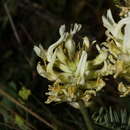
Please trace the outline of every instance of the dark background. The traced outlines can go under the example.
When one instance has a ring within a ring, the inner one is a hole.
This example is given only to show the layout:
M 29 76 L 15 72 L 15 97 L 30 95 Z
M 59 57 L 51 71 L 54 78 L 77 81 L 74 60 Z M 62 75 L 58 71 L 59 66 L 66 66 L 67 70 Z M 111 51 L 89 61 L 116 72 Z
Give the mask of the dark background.
M 66 25 L 69 30 L 70 26 L 76 22 L 82 24 L 82 28 L 79 34 L 80 38 L 86 35 L 89 37 L 90 41 L 97 40 L 97 42 L 101 42 L 106 38 L 104 33 L 105 31 L 102 24 L 102 15 L 106 13 L 107 9 L 111 9 L 115 18 L 118 20 L 119 9 L 115 5 L 124 6 L 126 1 L 112 0 L 48 0 L 1 0 L 0 3 L 0 89 L 4 90 L 7 94 L 0 93 L 0 130 L 15 130 L 13 129 L 22 130 L 43 130 L 52 129 L 45 123 L 43 123 L 28 112 L 19 107 L 17 103 L 12 102 L 11 98 L 7 96 L 9 95 L 16 100 L 21 104 L 26 106 L 30 110 L 39 115 L 55 127 L 55 130 L 78 130 L 80 129 L 85 130 L 84 123 L 79 111 L 71 107 L 65 103 L 59 104 L 55 104 L 53 103 L 49 105 L 43 104 L 46 99 L 45 92 L 47 92 L 49 81 L 39 76 L 36 71 L 36 66 L 38 59 L 33 50 L 33 46 L 41 43 L 46 49 L 50 45 L 54 43 L 59 37 L 59 28 L 62 24 Z M 31 90 L 31 94 L 28 100 L 24 101 L 18 94 L 19 90 L 24 87 Z M 15 117 L 17 115 L 21 117 L 17 123 Z M 98 128 L 100 129 L 104 127 L 103 126 Z

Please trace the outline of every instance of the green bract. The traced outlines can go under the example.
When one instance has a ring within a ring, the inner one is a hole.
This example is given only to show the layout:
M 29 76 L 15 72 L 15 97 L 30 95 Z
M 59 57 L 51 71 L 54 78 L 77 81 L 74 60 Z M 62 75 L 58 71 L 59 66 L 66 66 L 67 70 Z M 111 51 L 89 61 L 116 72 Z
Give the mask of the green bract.
M 103 16 L 103 25 L 107 28 L 106 33 L 107 37 L 108 37 L 106 41 L 100 44 L 90 43 L 87 36 L 82 38 L 82 43 L 76 43 L 73 38 L 76 33 L 81 29 L 81 24 L 75 24 L 73 28 L 70 29 L 70 32 L 66 32 L 65 25 L 62 25 L 59 30 L 60 36 L 59 40 L 48 48 L 48 50 L 43 49 L 42 45 L 34 46 L 34 50 L 38 56 L 43 60 L 37 64 L 37 69 L 38 73 L 43 77 L 49 79 L 47 80 L 53 81 L 53 84 L 49 86 L 49 92 L 47 93 L 48 97 L 46 103 L 57 102 L 66 102 L 70 103 L 73 107 L 78 107 L 77 103 L 81 99 L 87 107 L 92 100 L 94 96 L 106 86 L 106 82 L 104 79 L 108 79 L 109 81 L 109 76 L 113 77 L 114 81 L 121 77 L 125 78 L 125 79 L 130 81 L 130 69 L 129 65 L 130 61 L 130 37 L 129 39 L 130 31 L 130 17 L 125 18 L 116 23 L 113 18 L 110 10 L 107 11 L 107 17 Z M 123 82 L 119 82 L 117 87 L 121 96 L 126 96 L 130 90 L 126 83 L 124 86 Z M 92 45 L 97 49 L 97 53 L 93 55 Z M 123 34 L 122 29 L 125 29 Z

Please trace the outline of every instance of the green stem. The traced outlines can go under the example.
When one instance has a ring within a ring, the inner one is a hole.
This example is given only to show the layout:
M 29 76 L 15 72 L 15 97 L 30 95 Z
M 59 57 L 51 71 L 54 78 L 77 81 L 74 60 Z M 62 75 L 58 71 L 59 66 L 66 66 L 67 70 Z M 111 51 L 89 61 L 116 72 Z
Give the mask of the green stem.
M 94 130 L 92 126 L 92 124 L 90 120 L 88 114 L 88 112 L 87 107 L 85 110 L 84 103 L 81 101 L 79 101 L 80 111 L 84 119 L 86 127 L 89 129 L 87 130 Z

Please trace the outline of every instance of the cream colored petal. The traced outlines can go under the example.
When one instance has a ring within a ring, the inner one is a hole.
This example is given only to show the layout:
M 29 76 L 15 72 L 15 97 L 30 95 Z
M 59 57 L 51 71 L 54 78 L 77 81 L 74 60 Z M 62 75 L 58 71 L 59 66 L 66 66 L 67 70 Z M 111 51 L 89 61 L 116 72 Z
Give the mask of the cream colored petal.
M 95 89 L 97 91 L 101 90 L 105 85 L 105 82 L 101 79 L 96 79 L 98 80 L 93 81 L 95 80 L 91 81 L 87 81 L 86 84 L 86 88 L 89 89 Z
M 59 30 L 60 37 L 61 36 L 63 36 L 65 32 L 65 25 L 62 25 Z
M 40 65 L 40 63 L 38 63 L 37 67 L 37 71 L 39 74 L 41 76 L 48 79 L 48 80 L 52 81 L 56 80 L 57 77 L 53 76 L 55 75 L 50 75 L 50 74 L 46 72 L 46 70 L 44 66 Z
M 34 48 L 33 48 L 35 52 L 37 55 L 38 56 L 40 57 L 40 48 L 34 45 Z
M 92 61 L 93 65 L 99 65 L 104 62 L 107 58 L 108 54 L 106 51 L 103 51 Z
M 75 50 L 75 43 L 72 38 L 71 36 L 70 39 L 69 37 L 65 43 L 65 48 L 66 48 L 70 58 L 72 58 L 74 56 Z
M 41 63 L 38 63 L 37 68 L 38 73 L 42 76 L 52 81 L 53 81 L 57 79 L 57 73 L 56 75 L 53 69 L 53 66 L 56 58 L 56 54 L 55 52 L 52 58 L 52 61 L 48 63 L 48 65 L 43 67 L 43 66 L 39 64 Z
M 123 47 L 124 51 L 128 51 L 130 54 L 130 20 L 129 20 L 125 27 L 125 32 L 124 36 Z M 129 15 L 129 17 L 130 17 L 130 16 Z
M 73 107 L 77 109 L 81 108 L 80 107 L 78 102 L 70 102 L 69 104 Z
M 50 63 L 52 59 L 52 55 L 53 56 L 55 50 L 59 45 L 63 43 L 63 42 L 66 38 L 64 37 L 66 37 L 66 33 L 64 33 L 57 42 L 53 44 L 48 48 L 47 55 L 47 59 Z
M 47 72 L 46 71 L 43 66 L 39 63 L 37 65 L 37 71 L 39 74 L 40 75 L 45 78 L 49 77 L 48 76 Z
M 122 82 L 120 83 L 119 83 L 118 87 L 118 91 L 122 93 L 126 92 L 127 90 L 127 89 Z
M 83 51 L 78 65 L 77 66 L 76 75 L 79 76 L 83 77 L 85 72 L 86 63 L 87 61 L 86 62 L 87 58 L 87 53 L 84 51 Z
M 76 80 L 77 84 L 84 85 L 85 81 L 85 76 L 86 64 L 87 60 L 86 62 L 87 58 L 87 53 L 84 51 L 83 51 L 79 62 L 77 66 L 77 69 L 75 73 Z
M 107 13 L 107 17 L 113 26 L 114 25 L 116 24 L 113 18 L 112 13 L 110 9 L 108 9 Z
M 73 30 L 72 28 L 70 32 L 72 34 L 70 35 L 74 35 L 76 32 L 80 31 L 81 27 L 82 27 L 81 24 L 79 24 L 75 23 L 74 26 Z
M 114 32 L 114 36 L 119 39 L 122 39 L 123 37 L 123 33 L 122 35 L 121 29 L 125 24 L 129 23 L 130 19 L 129 17 L 125 18 L 124 18 L 118 22 L 117 26 L 115 28 Z
M 67 57 L 65 55 L 62 48 L 60 46 L 58 49 L 57 47 L 57 51 L 56 55 L 60 62 L 64 64 L 66 64 Z
M 59 74 L 56 74 L 53 68 L 56 58 L 56 52 L 53 53 L 55 54 L 53 54 L 51 62 L 49 62 L 46 68 L 47 73 L 51 76 L 54 77 L 55 81 L 57 79 L 58 75 Z
M 43 45 L 39 44 L 39 47 L 34 45 L 34 48 L 33 48 L 35 52 L 37 55 L 38 56 L 43 59 L 45 60 L 46 58 L 46 52 L 42 46 Z
M 68 73 L 72 73 L 72 72 L 67 65 L 61 64 L 58 65 L 58 66 L 60 69 L 61 70 L 64 72 Z
M 109 31 L 110 32 L 114 35 L 114 31 L 116 24 L 117 23 L 113 24 L 112 22 L 110 22 L 109 18 L 110 20 L 109 16 L 107 19 L 105 16 L 102 16 L 102 19 L 104 27 L 106 27 Z
M 55 96 L 49 96 L 47 100 L 48 101 L 45 101 L 46 104 L 50 104 L 52 102 L 61 102 L 61 99 Z
M 90 44 L 89 40 L 87 36 L 86 35 L 83 39 L 83 44 L 86 50 L 89 49 L 90 45 Z
M 41 76 L 45 78 L 46 78 L 51 81 L 54 81 L 58 78 L 54 75 L 50 74 L 46 71 L 45 66 L 42 66 L 39 62 L 37 66 L 37 71 L 39 74 Z

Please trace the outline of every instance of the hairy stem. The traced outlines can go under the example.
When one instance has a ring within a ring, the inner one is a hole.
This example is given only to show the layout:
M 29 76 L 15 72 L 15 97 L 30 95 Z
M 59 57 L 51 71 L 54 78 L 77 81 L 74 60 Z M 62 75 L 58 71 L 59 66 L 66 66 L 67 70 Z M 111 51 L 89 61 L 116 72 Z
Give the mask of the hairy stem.
M 85 122 L 85 124 L 88 129 L 89 130 L 94 130 L 92 126 L 92 124 L 90 120 L 88 114 L 88 112 L 87 107 L 85 110 L 84 103 L 81 101 L 79 101 L 80 111 L 82 115 Z

